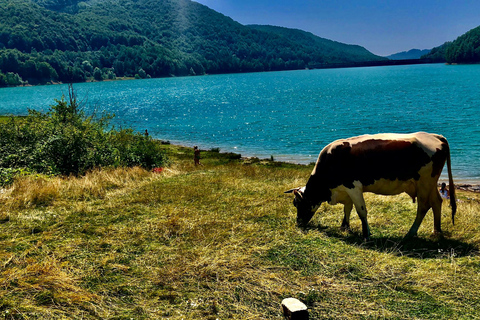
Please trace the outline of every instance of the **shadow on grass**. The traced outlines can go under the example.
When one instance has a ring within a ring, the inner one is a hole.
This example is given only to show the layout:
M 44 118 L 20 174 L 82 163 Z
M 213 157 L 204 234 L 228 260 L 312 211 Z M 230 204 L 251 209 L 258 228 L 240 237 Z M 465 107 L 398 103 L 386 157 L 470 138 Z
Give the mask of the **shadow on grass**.
M 480 254 L 479 248 L 475 246 L 456 239 L 449 238 L 451 234 L 445 233 L 442 235 L 433 235 L 427 238 L 416 237 L 409 239 L 405 239 L 401 237 L 377 236 L 373 235 L 368 241 L 364 240 L 362 234 L 342 231 L 340 228 L 335 228 L 318 225 L 309 225 L 303 229 L 306 231 L 311 230 L 318 230 L 333 238 L 339 239 L 345 243 L 380 252 L 387 252 L 399 256 L 405 256 L 422 259 L 443 258 L 448 258 L 478 255 Z

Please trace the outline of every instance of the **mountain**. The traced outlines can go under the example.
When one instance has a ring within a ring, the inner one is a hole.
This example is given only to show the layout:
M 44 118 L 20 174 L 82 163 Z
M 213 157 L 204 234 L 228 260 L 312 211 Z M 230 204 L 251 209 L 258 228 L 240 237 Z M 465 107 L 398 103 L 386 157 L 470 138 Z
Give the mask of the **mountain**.
M 452 42 L 447 42 L 440 46 L 435 48 L 427 55 L 421 58 L 428 58 L 443 62 L 452 63 L 476 63 L 480 62 L 480 26 L 465 33 Z
M 446 61 L 445 57 L 446 49 L 451 43 L 452 42 L 447 42 L 442 45 L 434 48 L 427 54 L 421 57 L 421 59 L 428 59 L 434 62 L 442 63 Z
M 369 52 L 362 47 L 347 45 L 324 39 L 303 31 L 269 26 L 245 26 L 205 6 L 190 0 L 10 0 L 0 2 L 0 85 L 18 85 L 27 79 L 29 83 L 44 83 L 49 81 L 78 82 L 94 78 L 98 80 L 119 77 L 156 77 L 298 69 L 323 64 L 385 59 Z
M 387 56 L 388 59 L 395 60 L 417 59 L 419 59 L 423 56 L 428 54 L 432 50 L 428 49 L 421 50 L 419 49 L 412 49 L 410 50 L 397 53 Z
M 373 54 L 363 47 L 356 45 L 350 45 L 326 39 L 316 36 L 312 33 L 296 29 L 266 25 L 246 25 L 252 29 L 277 35 L 282 38 L 286 42 L 293 42 L 308 49 L 312 55 L 323 55 L 323 58 L 326 63 L 337 63 L 360 62 L 380 60 L 386 60 L 386 59 Z

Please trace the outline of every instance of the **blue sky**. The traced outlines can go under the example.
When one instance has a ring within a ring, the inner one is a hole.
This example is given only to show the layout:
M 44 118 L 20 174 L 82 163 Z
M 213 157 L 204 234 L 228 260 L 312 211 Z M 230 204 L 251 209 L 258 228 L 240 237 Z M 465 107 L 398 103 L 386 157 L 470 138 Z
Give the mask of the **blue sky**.
M 454 1 L 434 0 L 396 0 L 392 1 L 370 0 L 359 1 L 355 0 L 302 0 L 298 1 L 282 0 L 195 0 L 243 24 L 266 24 L 300 29 L 311 32 L 317 36 L 349 44 L 361 45 L 373 53 L 384 56 L 402 51 L 407 51 L 411 49 L 430 49 L 447 41 L 452 41 L 467 31 L 480 25 L 480 0 L 458 0 Z

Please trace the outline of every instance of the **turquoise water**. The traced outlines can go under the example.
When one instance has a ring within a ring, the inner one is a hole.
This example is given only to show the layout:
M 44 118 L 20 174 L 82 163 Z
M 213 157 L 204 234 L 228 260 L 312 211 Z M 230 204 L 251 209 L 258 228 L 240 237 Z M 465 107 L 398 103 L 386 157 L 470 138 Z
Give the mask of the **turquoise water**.
M 320 150 L 327 144 L 335 139 L 368 133 L 425 131 L 443 134 L 450 141 L 454 174 L 457 181 L 480 182 L 480 65 L 456 66 L 429 65 L 378 67 L 241 74 L 75 84 L 75 88 L 87 112 L 107 111 L 116 115 L 115 125 L 132 127 L 140 131 L 147 129 L 153 137 L 191 146 L 198 145 L 204 149 L 217 147 L 224 151 L 234 151 L 246 156 L 273 157 L 278 160 L 306 163 L 314 162 Z M 0 89 L 0 114 L 26 115 L 28 108 L 45 110 L 68 89 L 64 85 Z

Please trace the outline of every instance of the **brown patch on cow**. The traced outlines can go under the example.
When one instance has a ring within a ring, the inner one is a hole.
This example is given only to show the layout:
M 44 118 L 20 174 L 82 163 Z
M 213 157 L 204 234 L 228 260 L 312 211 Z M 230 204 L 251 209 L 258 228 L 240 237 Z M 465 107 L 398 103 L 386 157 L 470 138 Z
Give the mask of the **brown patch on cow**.
M 437 148 L 435 153 L 432 157 L 432 167 L 433 165 L 431 177 L 439 176 L 441 173 L 445 164 L 447 158 L 449 154 L 449 146 L 445 139 L 441 146 L 441 149 Z

